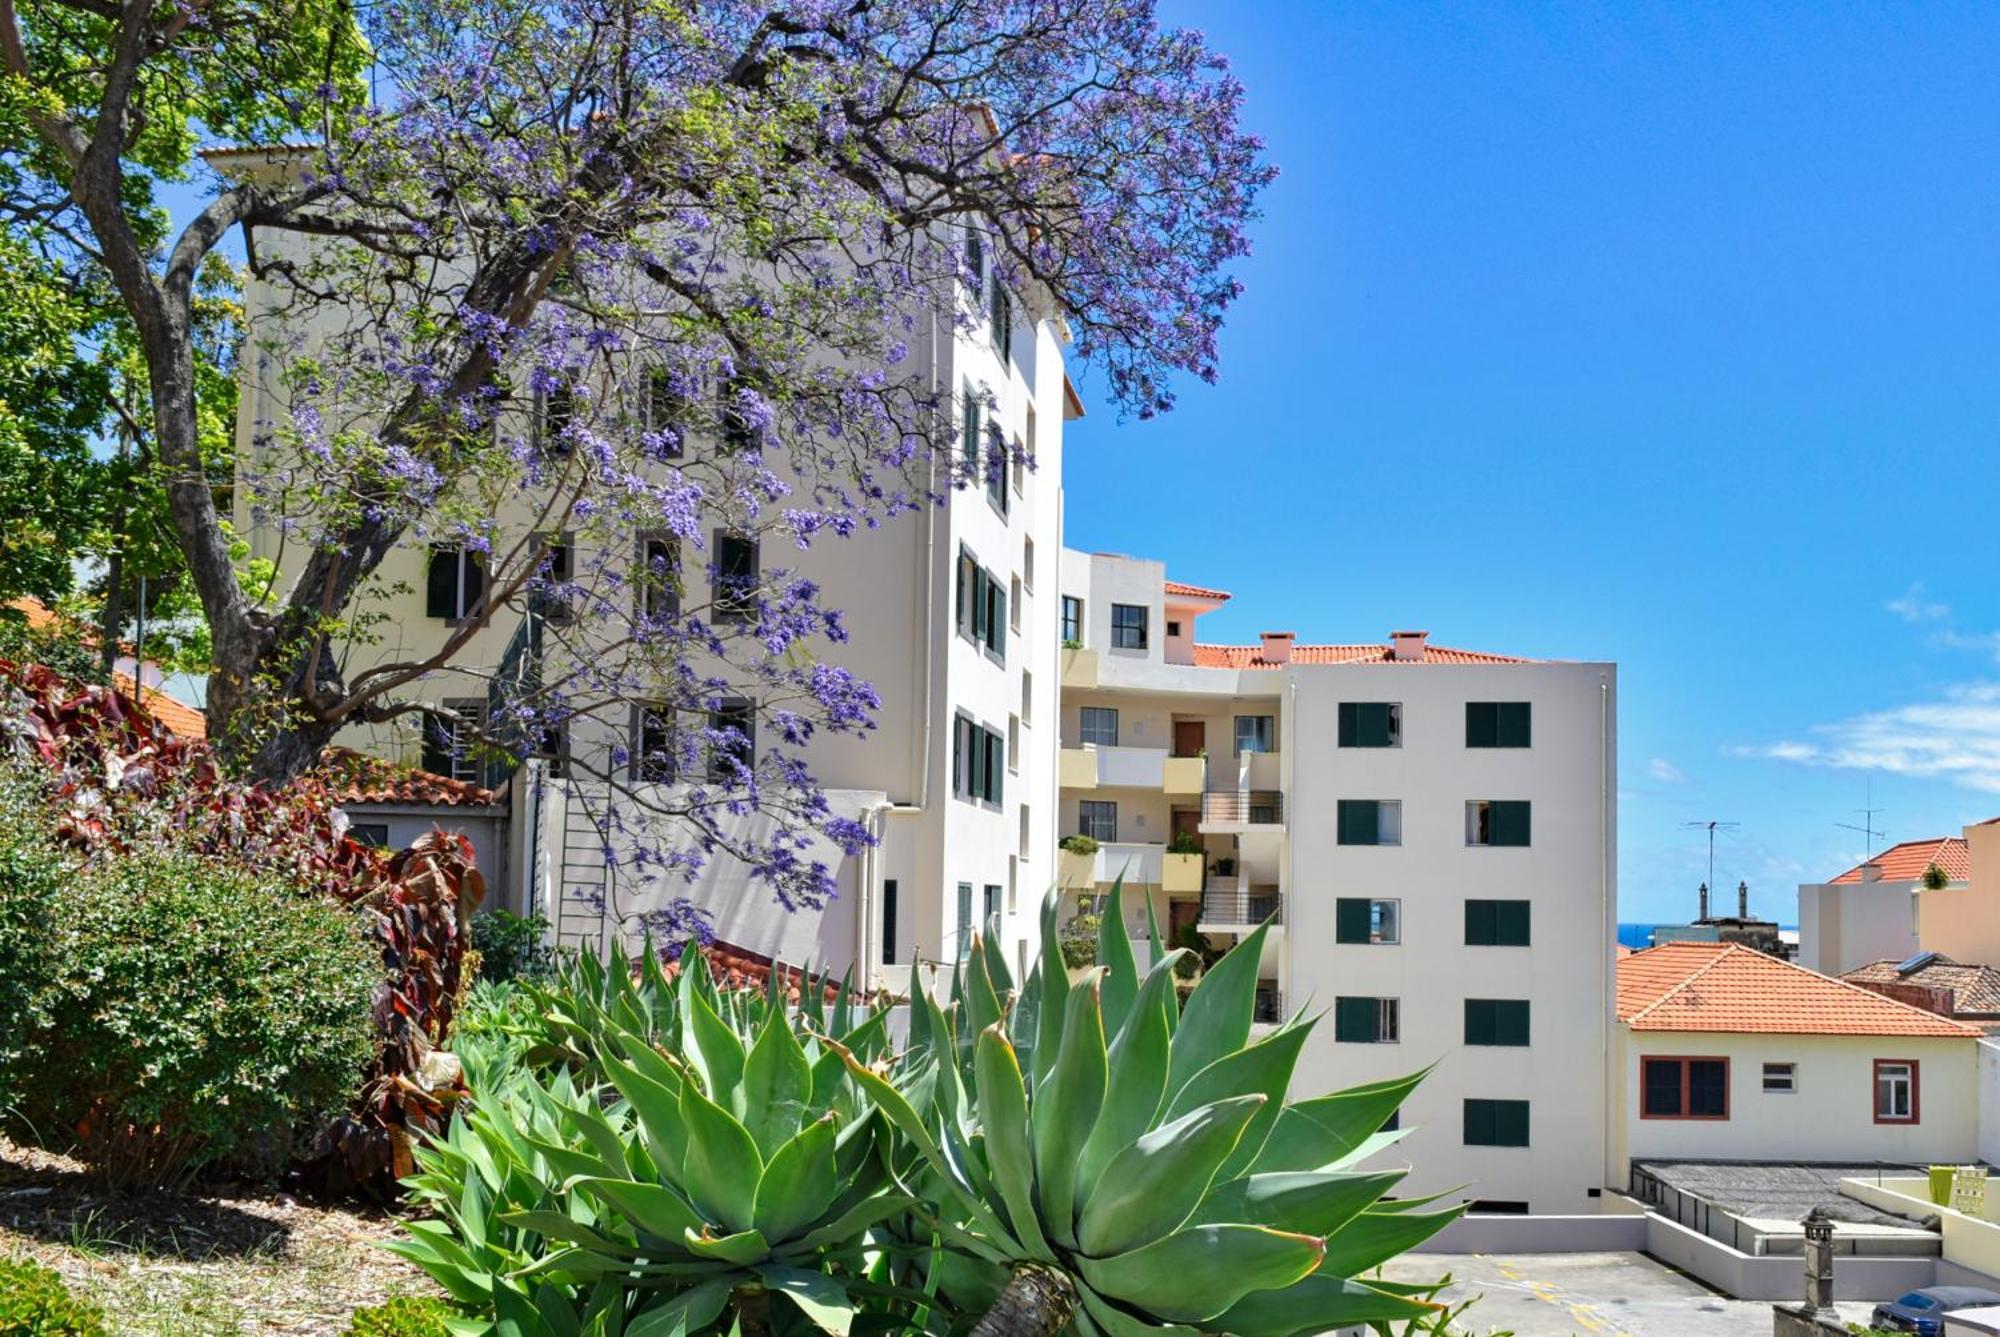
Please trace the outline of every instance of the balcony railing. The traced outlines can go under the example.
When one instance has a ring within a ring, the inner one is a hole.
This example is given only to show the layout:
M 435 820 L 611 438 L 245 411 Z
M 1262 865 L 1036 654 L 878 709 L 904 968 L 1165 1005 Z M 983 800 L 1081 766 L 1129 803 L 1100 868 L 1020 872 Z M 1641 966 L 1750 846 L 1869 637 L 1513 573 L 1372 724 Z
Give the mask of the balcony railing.
M 1202 797 L 1202 822 L 1206 824 L 1279 825 L 1283 823 L 1282 792 L 1275 790 L 1224 790 L 1205 792 Z
M 1274 1025 L 1282 1023 L 1284 1019 L 1283 995 L 1275 986 L 1268 987 L 1261 985 L 1256 989 L 1253 1017 L 1253 1023 Z
M 1211 885 L 1202 895 L 1200 923 L 1227 926 L 1254 926 L 1269 921 L 1282 923 L 1282 899 L 1276 886 L 1248 888 Z

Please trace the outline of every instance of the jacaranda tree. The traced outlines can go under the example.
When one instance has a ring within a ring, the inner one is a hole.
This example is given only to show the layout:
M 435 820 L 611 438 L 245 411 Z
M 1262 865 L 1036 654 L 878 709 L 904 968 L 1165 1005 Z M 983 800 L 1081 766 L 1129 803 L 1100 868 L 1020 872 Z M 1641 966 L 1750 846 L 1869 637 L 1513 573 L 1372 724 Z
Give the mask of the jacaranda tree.
M 1103 398 L 1144 417 L 1170 407 L 1177 375 L 1215 376 L 1217 328 L 1239 288 L 1229 274 L 1271 170 L 1237 122 L 1243 90 L 1198 34 L 1161 29 L 1148 0 L 394 0 L 355 11 L 335 0 L 0 0 L 6 116 L 31 129 L 32 170 L 0 175 L 0 187 L 66 225 L 50 235 L 107 273 L 130 318 L 149 373 L 150 427 L 177 534 L 214 645 L 209 720 L 226 758 L 252 777 L 277 782 L 302 773 L 343 726 L 449 713 L 429 690 L 487 624 L 551 600 L 584 614 L 552 626 L 541 672 L 481 724 L 491 745 L 521 755 L 557 727 L 648 701 L 707 720 L 723 700 L 756 700 L 758 752 L 732 748 L 733 729 L 689 728 L 658 743 L 685 776 L 703 754 L 731 759 L 709 782 L 646 799 L 679 829 L 653 856 L 688 868 L 724 846 L 792 903 L 825 895 L 827 874 L 798 852 L 814 830 L 853 849 L 866 835 L 830 812 L 799 757 L 815 731 L 869 728 L 875 693 L 837 665 L 842 619 L 800 570 L 720 568 L 707 539 L 718 527 L 810 549 L 932 504 L 1000 457 L 956 449 L 950 395 L 912 356 L 948 322 L 982 319 L 960 299 L 971 256 L 1035 319 L 1062 319 Z M 274 285 L 297 314 L 252 349 L 281 379 L 236 479 L 298 557 L 271 583 L 245 581 L 201 458 L 193 317 L 197 275 L 238 234 L 254 282 Z M 435 650 L 348 667 L 386 554 L 406 543 L 451 544 L 478 555 L 482 603 Z M 211 196 L 176 236 L 153 236 L 132 201 L 197 129 L 229 141 L 292 140 L 280 153 L 216 157 Z M 675 547 L 647 563 L 591 561 L 655 532 Z M 749 806 L 777 817 L 754 842 L 723 818 Z

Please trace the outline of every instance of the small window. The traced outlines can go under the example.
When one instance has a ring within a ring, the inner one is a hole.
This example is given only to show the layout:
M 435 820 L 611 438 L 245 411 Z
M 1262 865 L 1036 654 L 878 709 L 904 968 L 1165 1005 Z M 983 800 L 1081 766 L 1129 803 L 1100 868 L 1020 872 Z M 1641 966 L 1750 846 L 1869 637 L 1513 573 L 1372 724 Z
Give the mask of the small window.
M 1009 713 L 1007 744 L 1007 767 L 1010 773 L 1018 773 L 1021 749 L 1020 736 L 1021 723 L 1018 715 Z
M 971 381 L 967 379 L 962 386 L 962 416 L 960 449 L 964 462 L 965 472 L 969 479 L 977 475 L 980 462 L 980 453 L 982 405 Z
M 955 927 L 955 935 L 958 954 L 962 959 L 968 954 L 974 929 L 973 916 L 973 887 L 971 883 L 957 883 Z
M 987 497 L 997 514 L 1004 518 L 1010 513 L 1010 495 L 1007 485 L 1009 462 L 1009 451 L 997 425 L 991 425 L 989 429 L 985 480 Z
M 757 432 L 749 415 L 747 401 L 751 393 L 746 382 L 739 378 L 733 378 L 722 383 L 718 389 L 718 416 L 722 453 L 732 454 L 754 447 L 757 443 Z
M 357 823 L 349 824 L 348 834 L 360 844 L 374 848 L 383 849 L 387 848 L 389 843 L 389 829 L 386 823 Z
M 1022 602 L 1022 583 L 1020 577 L 1010 577 L 1008 605 L 1009 609 L 1009 627 L 1012 633 L 1018 635 L 1021 630 Z
M 1033 722 L 1033 675 L 1024 671 L 1021 676 L 1020 707 L 1020 716 L 1023 723 L 1032 726 Z
M 1528 1202 L 1516 1200 L 1475 1199 L 1467 1204 L 1467 1214 L 1486 1215 L 1529 1215 L 1530 1206 Z
M 1387 748 L 1400 746 L 1400 703 L 1342 702 L 1338 708 L 1338 746 L 1345 748 Z
M 680 611 L 681 572 L 678 541 L 670 537 L 650 536 L 641 539 L 639 545 L 639 568 L 635 578 L 642 615 L 647 622 L 678 618 Z
M 1470 748 L 1526 748 L 1531 746 L 1531 702 L 1468 702 L 1466 706 L 1466 746 Z
M 1725 1058 L 1643 1057 L 1641 1061 L 1641 1118 L 1654 1119 L 1728 1120 L 1729 1061 Z
M 897 879 L 885 879 L 882 886 L 881 963 L 887 965 L 897 964 L 897 929 L 899 913 L 898 897 L 899 889 Z
M 1082 645 L 1083 622 L 1083 600 L 1066 595 L 1061 597 L 1061 640 L 1065 647 L 1078 647 Z
M 1148 644 L 1147 632 L 1148 608 L 1138 605 L 1112 604 L 1112 646 L 1117 649 L 1144 650 Z
M 1337 843 L 1341 845 L 1370 846 L 1394 846 L 1401 844 L 1400 800 L 1337 800 Z
M 755 759 L 755 704 L 741 698 L 731 698 L 709 714 L 710 737 L 707 776 L 710 783 L 727 783 L 741 778 L 747 780 Z
M 423 718 L 421 767 L 430 773 L 473 784 L 484 784 L 484 767 L 481 755 L 479 732 L 485 720 L 486 702 L 479 699 L 448 699 L 442 703 L 452 716 L 426 714 Z
M 633 779 L 645 783 L 673 783 L 677 777 L 677 767 L 672 708 L 662 705 L 640 705 L 635 708 L 634 732 L 631 771 Z
M 1029 592 L 1033 591 L 1036 578 L 1036 552 L 1034 540 L 1030 537 L 1025 537 L 1023 543 L 1023 555 L 1021 581 L 1023 588 Z
M 1469 1046 L 1527 1046 L 1530 1042 L 1530 1004 L 1527 1000 L 1467 998 L 1464 1002 L 1464 1043 Z
M 1004 663 L 1010 600 L 1007 589 L 979 564 L 969 551 L 961 548 L 958 561 L 956 592 L 956 625 L 960 634 L 980 645 L 992 656 Z
M 1468 1099 L 1463 1101 L 1463 1142 L 1467 1146 L 1529 1147 L 1529 1102 L 1522 1100 Z
M 1011 363 L 1013 327 L 1011 299 L 1005 288 L 996 278 L 992 286 L 990 316 L 992 343 L 1003 367 Z
M 1002 886 L 995 884 L 986 884 L 983 888 L 982 913 L 981 925 L 991 924 L 1001 913 Z
M 1166 634 L 1170 639 L 1177 638 L 1181 635 L 1181 624 L 1179 620 L 1171 619 L 1166 620 Z
M 1336 898 L 1336 943 L 1348 944 L 1394 945 L 1400 943 L 1400 900 L 1375 900 L 1364 898 Z
M 1795 1064 L 1790 1062 L 1767 1062 L 1762 1065 L 1762 1090 L 1767 1093 L 1795 1093 L 1797 1089 Z
M 715 538 L 715 560 L 712 619 L 716 623 L 739 623 L 751 620 L 756 614 L 760 579 L 760 557 L 758 540 L 754 537 L 718 531 Z
M 984 292 L 985 264 L 984 240 L 978 233 L 968 232 L 964 240 L 962 281 L 975 301 L 981 300 Z
M 1237 715 L 1234 720 L 1235 751 L 1239 755 L 1246 752 L 1266 753 L 1275 751 L 1275 717 L 1270 715 Z
M 567 458 L 574 450 L 573 430 L 576 417 L 576 394 L 573 380 L 567 376 L 562 376 L 537 396 L 537 444 L 542 453 L 553 458 Z
M 1078 833 L 1104 843 L 1115 842 L 1117 838 L 1117 805 L 1114 801 L 1094 800 L 1080 800 L 1078 806 Z
M 1116 708 L 1092 707 L 1080 707 L 1079 717 L 1081 742 L 1085 745 L 1114 746 L 1118 745 L 1119 713 Z
M 1335 1041 L 1347 1043 L 1400 1043 L 1400 1000 L 1395 998 L 1337 996 L 1335 1000 Z
M 566 721 L 542 728 L 536 738 L 532 756 L 546 763 L 548 776 L 558 778 L 566 777 L 569 772 L 569 729 Z
M 1006 741 L 1000 734 L 963 715 L 954 716 L 953 759 L 953 791 L 955 795 L 995 807 L 1002 803 L 1007 749 Z
M 1520 800 L 1473 800 L 1466 803 L 1466 842 L 1468 846 L 1527 847 L 1530 843 L 1530 802 Z
M 1490 946 L 1530 946 L 1530 902 L 1523 900 L 1468 899 L 1465 903 L 1465 945 Z
M 1875 1123 L 1920 1123 L 1920 1104 L 1918 1080 L 1919 1064 L 1913 1060 L 1878 1060 L 1874 1061 L 1874 1103 Z
M 459 622 L 478 615 L 486 581 L 483 555 L 470 549 L 454 547 L 437 547 L 432 550 L 427 571 L 427 616 Z
M 652 439 L 649 444 L 655 457 L 663 460 L 683 457 L 687 408 L 685 397 L 677 390 L 672 372 L 667 367 L 654 367 L 647 374 L 645 382 L 644 413 L 644 428 Z

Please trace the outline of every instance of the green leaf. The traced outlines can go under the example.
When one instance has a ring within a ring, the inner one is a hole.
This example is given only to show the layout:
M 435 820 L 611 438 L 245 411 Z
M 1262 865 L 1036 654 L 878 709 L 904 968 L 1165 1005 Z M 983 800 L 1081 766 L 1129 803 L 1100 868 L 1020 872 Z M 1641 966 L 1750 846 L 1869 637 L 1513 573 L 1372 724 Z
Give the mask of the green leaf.
M 1100 1113 L 1081 1155 L 1078 1174 L 1081 1183 L 1096 1183 L 1109 1160 L 1155 1124 L 1165 1089 L 1171 1035 L 1170 1014 L 1174 986 L 1173 963 L 1182 954 L 1176 950 L 1150 969 L 1125 1023 L 1110 1047 L 1108 1088 Z
M 1406 1077 L 1351 1088 L 1286 1106 L 1253 1167 L 1258 1172 L 1335 1168 L 1372 1138 L 1427 1073 L 1429 1069 Z
M 1267 1101 L 1258 1093 L 1216 1101 L 1149 1132 L 1118 1153 L 1091 1186 L 1077 1225 L 1078 1246 L 1088 1255 L 1101 1256 L 1128 1252 L 1171 1233 L 1191 1216 L 1253 1116 Z
M 686 1056 L 700 1077 L 710 1100 L 740 1119 L 744 1116 L 742 1082 L 745 1055 L 740 1039 L 722 1020 L 701 991 L 696 991 L 687 1015 Z
M 662 1185 L 599 1177 L 586 1177 L 573 1181 L 572 1188 L 620 1213 L 646 1234 L 671 1243 L 678 1243 L 686 1231 L 703 1229 L 705 1224 L 693 1208 L 676 1191 Z
M 857 1309 L 839 1280 L 822 1272 L 768 1265 L 756 1268 L 756 1272 L 769 1290 L 784 1295 L 810 1320 L 821 1329 L 838 1337 L 847 1337 Z
M 1000 1020 L 1002 1013 L 1000 1000 L 993 986 L 986 962 L 989 946 L 983 935 L 975 934 L 967 957 L 962 963 L 962 985 L 969 1026 L 975 1038 L 987 1028 Z
M 782 1011 L 768 1015 L 746 1059 L 743 1070 L 744 1121 L 764 1156 L 770 1156 L 804 1126 L 812 1090 L 813 1073 L 800 1042 Z
M 499 1213 L 498 1218 L 502 1223 L 539 1234 L 546 1239 L 576 1245 L 602 1254 L 635 1256 L 641 1251 L 628 1244 L 617 1243 L 560 1211 L 546 1210 L 513 1210 Z
M 1326 1239 L 1326 1256 L 1320 1270 L 1326 1275 L 1355 1276 L 1412 1249 L 1458 1219 L 1466 1211 L 1463 1203 L 1435 1212 L 1363 1212 Z
M 1003 940 L 1001 932 L 1001 917 L 997 911 L 985 924 L 985 940 L 989 947 L 985 955 L 985 966 L 991 987 L 1003 1005 L 1014 988 L 1013 980 L 1005 959 L 1005 953 L 997 948 Z
M 1139 977 L 1123 914 L 1123 870 L 1114 879 L 1109 895 L 1109 904 L 1100 916 L 1097 964 L 1106 970 L 1101 992 L 1102 1024 L 1107 1034 L 1114 1034 L 1123 1026 L 1139 987 Z
M 975 1057 L 975 1082 L 989 1167 L 1017 1239 L 1031 1257 L 1044 1262 L 1056 1261 L 1039 1222 L 1034 1191 L 1034 1168 L 1026 1090 L 1018 1058 L 997 1021 L 979 1034 Z
M 1058 1244 L 1075 1247 L 1076 1175 L 1082 1149 L 1099 1114 L 1107 1081 L 1107 1054 L 1098 994 L 1098 974 L 1094 972 L 1072 989 L 1065 1005 L 1065 1028 L 1048 1082 L 1037 1087 L 1030 1115 L 1044 1223 Z
M 1216 1060 L 1245 1047 L 1255 1010 L 1255 997 L 1267 924 L 1254 930 L 1205 973 L 1189 997 L 1172 1042 L 1168 1091 L 1170 1099 L 1196 1074 Z
M 732 1232 L 747 1230 L 753 1225 L 756 1188 L 764 1169 L 762 1157 L 748 1131 L 724 1109 L 688 1084 L 682 1089 L 681 1114 L 688 1133 L 681 1180 L 700 1211 Z
M 1403 1170 L 1376 1172 L 1287 1172 L 1259 1174 L 1215 1184 L 1192 1218 L 1195 1223 L 1247 1223 L 1320 1236 L 1330 1235 L 1382 1197 L 1403 1178 Z
M 1214 1330 L 1246 1337 L 1299 1337 L 1362 1324 L 1396 1322 L 1428 1318 L 1441 1306 L 1385 1293 L 1355 1281 L 1322 1273 L 1305 1278 L 1289 1287 L 1254 1291 L 1232 1306 L 1211 1324 Z
M 1107 1337 L 1154 1337 L 1158 1334 L 1169 1334 L 1173 1337 L 1197 1337 L 1198 1329 L 1176 1324 L 1156 1324 L 1136 1316 L 1086 1286 L 1079 1288 L 1079 1295 L 1088 1316 Z
M 1104 1259 L 1083 1258 L 1078 1263 L 1084 1278 L 1095 1290 L 1173 1323 L 1201 1323 L 1220 1314 L 1252 1291 L 1288 1286 L 1310 1274 L 1323 1255 L 1320 1239 L 1241 1224 L 1191 1226 L 1136 1250 Z
M 627 1320 L 622 1337 L 684 1337 L 687 1333 L 699 1331 L 712 1325 L 721 1314 L 734 1288 L 731 1282 L 718 1280 L 707 1282 L 658 1303 Z
M 1262 1093 L 1268 1101 L 1244 1132 L 1229 1160 L 1218 1170 L 1218 1177 L 1227 1180 L 1244 1172 L 1254 1162 L 1281 1113 L 1302 1047 L 1314 1023 L 1306 1021 L 1293 1025 L 1287 1025 L 1243 1049 L 1229 1053 L 1195 1074 L 1170 1102 L 1166 1118 L 1172 1118 L 1208 1102 L 1241 1094 Z
M 815 1221 L 830 1208 L 838 1192 L 834 1153 L 836 1118 L 829 1113 L 806 1127 L 774 1152 L 757 1187 L 754 1208 L 755 1225 L 769 1240 L 783 1242 Z
M 496 1337 L 557 1337 L 534 1304 L 511 1284 L 497 1281 L 492 1290 Z
M 600 1061 L 608 1079 L 632 1107 L 653 1158 L 662 1167 L 677 1167 L 684 1161 L 687 1138 L 686 1126 L 680 1114 L 682 1094 L 690 1084 L 683 1081 L 674 1089 L 658 1083 L 606 1053 Z
M 754 1228 L 722 1236 L 689 1230 L 683 1234 L 683 1243 L 689 1252 L 700 1258 L 716 1260 L 738 1266 L 745 1266 L 762 1261 L 770 1255 L 770 1245 L 762 1233 Z
M 1034 1088 L 1041 1089 L 1054 1065 L 1065 1023 L 1065 1007 L 1070 988 L 1063 963 L 1058 920 L 1060 909 L 1059 893 L 1053 887 L 1044 898 L 1040 918 L 1041 949 L 1038 968 L 1039 995 L 1036 1006 L 1036 1032 L 1033 1059 Z
M 903 1210 L 910 1202 L 906 1194 L 891 1190 L 863 1197 L 842 1208 L 832 1220 L 787 1245 L 780 1245 L 777 1252 L 787 1255 L 843 1244 L 858 1237 L 867 1230 Z

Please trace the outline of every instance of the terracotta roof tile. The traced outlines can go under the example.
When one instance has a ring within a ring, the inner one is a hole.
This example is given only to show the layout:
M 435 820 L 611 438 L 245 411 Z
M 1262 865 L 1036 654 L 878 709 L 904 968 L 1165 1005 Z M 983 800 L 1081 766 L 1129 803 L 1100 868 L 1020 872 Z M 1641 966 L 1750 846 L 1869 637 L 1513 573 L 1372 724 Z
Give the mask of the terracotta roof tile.
M 346 748 L 331 748 L 321 764 L 341 804 L 401 804 L 456 807 L 487 807 L 500 805 L 504 799 L 498 791 L 377 758 Z
M 1168 579 L 1164 584 L 1164 591 L 1166 595 L 1206 600 L 1225 601 L 1232 597 L 1228 591 L 1198 586 Z
M 1421 659 L 1395 660 L 1389 646 L 1381 644 L 1352 645 L 1293 645 L 1289 663 L 1310 665 L 1364 663 L 1431 664 L 1512 664 L 1535 662 L 1524 658 L 1427 645 Z M 1196 644 L 1193 648 L 1195 666 L 1235 669 L 1275 669 L 1284 666 L 1264 660 L 1262 644 L 1225 646 Z
M 1923 965 L 1906 973 L 1899 970 L 1900 962 L 1885 959 L 1867 964 L 1845 973 L 1839 978 L 1855 984 L 1912 984 L 1945 988 L 1951 991 L 1955 1013 L 2000 1016 L 2000 970 L 1981 964 L 1962 964 L 1946 956 L 1935 955 Z
M 1909 882 L 1918 880 L 1932 863 L 1938 864 L 1952 881 L 1967 881 L 1971 874 L 1971 864 L 1967 842 L 1961 837 L 1938 837 L 1904 842 L 1886 849 L 1866 862 L 1880 865 L 1882 882 Z M 1835 884 L 1862 882 L 1863 863 L 1830 880 Z
M 116 692 L 129 699 L 137 699 L 146 712 L 175 735 L 188 739 L 205 739 L 207 735 L 205 715 L 202 711 L 150 686 L 144 689 L 143 697 L 137 694 L 137 685 L 131 676 L 122 672 L 114 672 L 113 681 Z
M 1956 1038 L 1980 1038 L 1982 1031 L 1736 944 L 1680 942 L 1636 952 L 1617 961 L 1617 1016 L 1633 1031 L 1863 1035 Z

